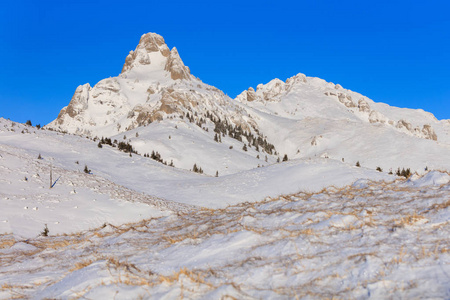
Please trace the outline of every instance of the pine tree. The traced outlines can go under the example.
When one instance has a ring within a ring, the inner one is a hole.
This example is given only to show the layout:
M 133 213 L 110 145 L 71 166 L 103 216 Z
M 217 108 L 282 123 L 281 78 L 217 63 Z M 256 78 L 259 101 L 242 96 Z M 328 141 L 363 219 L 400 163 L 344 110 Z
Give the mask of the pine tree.
M 360 167 L 360 162 L 358 161 L 357 160 L 356 167 Z
M 47 237 L 49 233 L 49 230 L 46 223 L 45 226 L 42 232 L 41 231 L 41 236 L 43 236 Z
M 31 126 L 32 126 L 31 120 L 27 120 L 26 123 L 26 125 Z
M 248 151 L 246 144 L 245 143 L 242 149 L 244 150 L 242 151 Z
M 102 143 L 100 141 L 98 144 L 98 148 L 102 148 Z
M 218 177 L 219 174 L 217 170 L 215 176 L 216 177 Z
M 39 154 L 37 159 L 42 159 L 42 157 L 40 153 Z
M 286 153 L 283 158 L 283 162 L 286 161 L 288 161 L 288 157 Z
M 86 174 L 90 174 L 91 170 L 89 169 L 88 168 L 86 164 L 84 170 L 84 171 Z

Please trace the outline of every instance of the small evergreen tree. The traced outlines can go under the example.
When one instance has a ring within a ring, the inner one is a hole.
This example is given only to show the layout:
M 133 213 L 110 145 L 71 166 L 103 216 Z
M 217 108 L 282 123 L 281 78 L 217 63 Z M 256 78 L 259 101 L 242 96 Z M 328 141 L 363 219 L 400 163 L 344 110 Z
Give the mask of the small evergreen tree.
M 286 153 L 283 158 L 283 162 L 286 161 L 288 161 L 288 157 Z
M 37 129 L 40 129 L 41 127 L 40 123 L 39 125 L 38 123 L 36 126 Z
M 100 141 L 98 144 L 98 148 L 102 148 L 102 143 Z
M 377 167 L 376 170 L 380 172 L 382 172 L 384 171 L 380 168 L 382 167 Z
M 84 170 L 84 171 L 86 174 L 90 174 L 91 170 L 89 169 L 88 168 L 86 164 Z
M 218 177 L 219 174 L 217 170 L 215 176 L 216 177 Z
M 27 120 L 26 123 L 26 125 L 31 126 L 32 126 L 32 124 L 31 120 Z
M 47 237 L 49 233 L 49 230 L 46 223 L 45 226 L 42 232 L 41 231 L 41 236 L 43 236 Z
M 277 160 L 277 163 L 280 163 L 280 158 L 278 156 Z
M 358 160 L 356 163 L 356 167 L 360 167 L 360 162 Z
M 40 153 L 39 154 L 37 159 L 42 159 L 42 157 Z
M 245 151 L 248 151 L 246 144 L 245 143 L 242 149 Z

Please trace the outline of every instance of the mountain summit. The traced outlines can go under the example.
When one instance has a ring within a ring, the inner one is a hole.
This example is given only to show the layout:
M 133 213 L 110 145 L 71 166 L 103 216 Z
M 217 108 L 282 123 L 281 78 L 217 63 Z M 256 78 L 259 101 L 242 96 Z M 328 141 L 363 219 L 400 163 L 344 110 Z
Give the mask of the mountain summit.
M 138 45 L 134 51 L 130 51 L 129 55 L 126 58 L 122 71 L 124 73 L 138 66 L 148 65 L 152 65 L 153 69 L 161 68 L 170 73 L 172 80 L 183 79 L 189 80 L 191 77 L 189 68 L 185 66 L 179 55 L 177 50 L 175 47 L 170 51 L 165 42 L 163 37 L 155 33 L 148 33 L 143 35 L 142 36 Z

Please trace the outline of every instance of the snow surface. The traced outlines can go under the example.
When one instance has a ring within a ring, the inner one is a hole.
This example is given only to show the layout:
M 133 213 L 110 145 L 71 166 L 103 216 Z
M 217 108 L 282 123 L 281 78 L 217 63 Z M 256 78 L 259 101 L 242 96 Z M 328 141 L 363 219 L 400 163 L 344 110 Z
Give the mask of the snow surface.
M 257 203 L 247 203 L 216 210 L 198 209 L 119 226 L 106 225 L 73 235 L 42 237 L 22 240 L 11 234 L 0 236 L 2 266 L 0 270 L 0 298 L 18 297 L 47 298 L 105 298 L 126 299 L 132 298 L 155 299 L 220 299 L 233 297 L 239 299 L 275 298 L 279 299 L 346 298 L 368 299 L 393 298 L 423 298 L 446 299 L 450 297 L 449 280 L 450 267 L 449 232 L 449 184 L 425 189 L 413 187 L 405 188 L 402 182 L 384 183 L 367 181 L 365 187 L 330 188 L 319 193 L 299 193 L 267 199 Z
M 101 299 L 116 298 L 168 299 L 183 298 L 216 299 L 231 297 L 242 299 L 276 298 L 280 299 L 341 298 L 449 298 L 450 246 L 450 186 L 448 173 L 432 171 L 423 176 L 415 175 L 409 180 L 402 180 L 386 173 L 352 165 L 329 158 L 298 159 L 245 170 L 230 166 L 235 173 L 217 177 L 203 175 L 164 165 L 139 155 L 129 155 L 111 147 L 97 148 L 97 142 L 77 136 L 42 130 L 0 119 L 0 264 L 0 298 L 50 298 L 67 299 L 78 297 Z M 233 157 L 250 167 L 246 155 Z M 40 236 L 46 223 L 50 236 Z M 50 167 L 53 175 L 54 186 L 50 190 Z M 92 170 L 90 175 L 83 172 L 84 165 Z

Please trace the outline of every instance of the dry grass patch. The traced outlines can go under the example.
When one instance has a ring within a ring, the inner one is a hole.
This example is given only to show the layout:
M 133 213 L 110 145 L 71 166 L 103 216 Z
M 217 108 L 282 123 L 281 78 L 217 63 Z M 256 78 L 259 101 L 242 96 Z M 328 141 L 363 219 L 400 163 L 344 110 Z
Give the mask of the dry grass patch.
M 71 272 L 81 269 L 90 265 L 94 262 L 94 260 L 88 259 L 89 260 L 84 260 L 80 262 L 75 263 L 75 266 L 73 268 L 69 270 Z
M 13 236 L 9 236 L 10 235 L 6 236 L 0 236 L 0 249 L 11 248 L 16 242 L 16 241 Z

